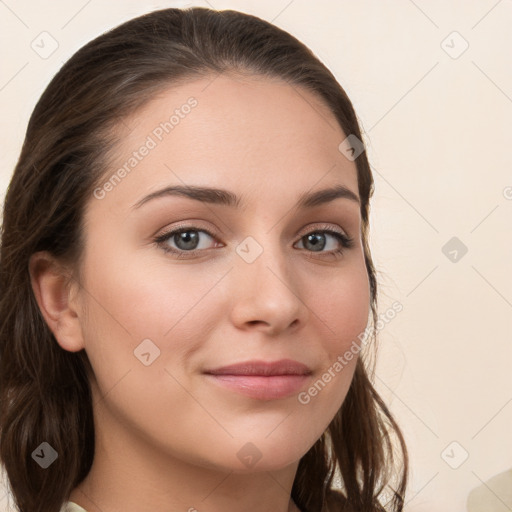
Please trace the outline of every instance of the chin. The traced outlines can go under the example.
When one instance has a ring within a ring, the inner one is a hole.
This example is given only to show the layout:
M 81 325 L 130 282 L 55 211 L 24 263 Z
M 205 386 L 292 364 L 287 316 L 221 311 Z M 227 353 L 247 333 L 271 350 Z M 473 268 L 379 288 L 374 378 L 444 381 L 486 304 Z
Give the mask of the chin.
M 277 471 L 299 462 L 303 455 L 313 446 L 305 443 L 304 436 L 298 437 L 291 435 L 284 440 L 281 438 L 272 439 L 272 433 L 269 437 L 262 436 L 259 440 L 243 442 L 238 450 L 235 465 L 232 470 L 239 473 L 265 471 Z
M 232 439 L 227 443 L 216 443 L 215 449 L 210 450 L 202 456 L 196 457 L 190 462 L 211 470 L 230 472 L 244 474 L 272 471 L 277 471 L 298 463 L 303 455 L 310 449 L 312 445 L 301 445 L 291 436 L 285 445 L 282 440 L 273 440 L 270 435 L 266 440 L 263 434 L 260 439 Z

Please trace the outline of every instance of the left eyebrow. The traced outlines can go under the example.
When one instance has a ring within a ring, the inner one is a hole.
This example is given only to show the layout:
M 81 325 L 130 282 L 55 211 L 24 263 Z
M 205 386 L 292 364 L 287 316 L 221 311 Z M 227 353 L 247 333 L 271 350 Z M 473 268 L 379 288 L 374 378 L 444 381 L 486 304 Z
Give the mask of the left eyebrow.
M 191 185 L 189 186 L 170 186 L 152 193 L 146 196 L 132 206 L 132 209 L 137 209 L 149 201 L 159 198 L 171 196 L 180 196 L 207 203 L 220 205 L 239 209 L 242 203 L 241 198 L 232 192 L 224 189 L 205 187 Z M 307 192 L 301 195 L 297 203 L 297 208 L 307 209 L 331 202 L 336 199 L 341 198 L 350 200 L 360 204 L 360 198 L 352 191 L 343 185 L 338 185 L 333 187 L 311 192 Z

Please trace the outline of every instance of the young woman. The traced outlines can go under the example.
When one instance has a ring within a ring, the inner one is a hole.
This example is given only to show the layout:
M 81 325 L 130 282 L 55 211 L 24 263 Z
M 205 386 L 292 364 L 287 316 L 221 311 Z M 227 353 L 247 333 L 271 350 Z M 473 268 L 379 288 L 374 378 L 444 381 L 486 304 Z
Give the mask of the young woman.
M 400 429 L 372 385 L 372 373 L 359 352 L 376 337 L 377 282 L 368 244 L 369 204 L 374 184 L 356 117 L 349 98 L 329 70 L 296 38 L 263 20 L 240 12 L 194 8 L 158 10 L 125 23 L 84 45 L 57 73 L 35 107 L 5 201 L 0 259 L 0 454 L 16 506 L 22 512 L 171 512 L 402 511 L 407 479 L 407 452 Z

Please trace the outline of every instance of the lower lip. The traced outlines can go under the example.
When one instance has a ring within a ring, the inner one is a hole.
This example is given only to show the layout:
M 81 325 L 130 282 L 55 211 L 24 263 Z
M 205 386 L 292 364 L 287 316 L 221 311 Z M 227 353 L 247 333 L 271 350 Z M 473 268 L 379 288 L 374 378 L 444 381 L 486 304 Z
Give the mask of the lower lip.
M 255 399 L 262 400 L 269 400 L 286 398 L 298 392 L 305 384 L 310 376 L 308 375 L 285 375 L 263 376 L 233 375 L 219 375 L 205 374 L 211 379 L 222 386 Z

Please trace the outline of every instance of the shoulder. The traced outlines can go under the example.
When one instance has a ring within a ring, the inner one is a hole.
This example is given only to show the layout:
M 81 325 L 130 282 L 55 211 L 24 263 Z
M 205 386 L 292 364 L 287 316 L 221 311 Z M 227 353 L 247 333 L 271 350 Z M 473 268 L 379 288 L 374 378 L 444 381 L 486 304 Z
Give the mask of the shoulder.
M 67 502 L 63 504 L 59 512 L 87 512 L 85 509 L 73 502 L 69 501 L 67 501 Z

